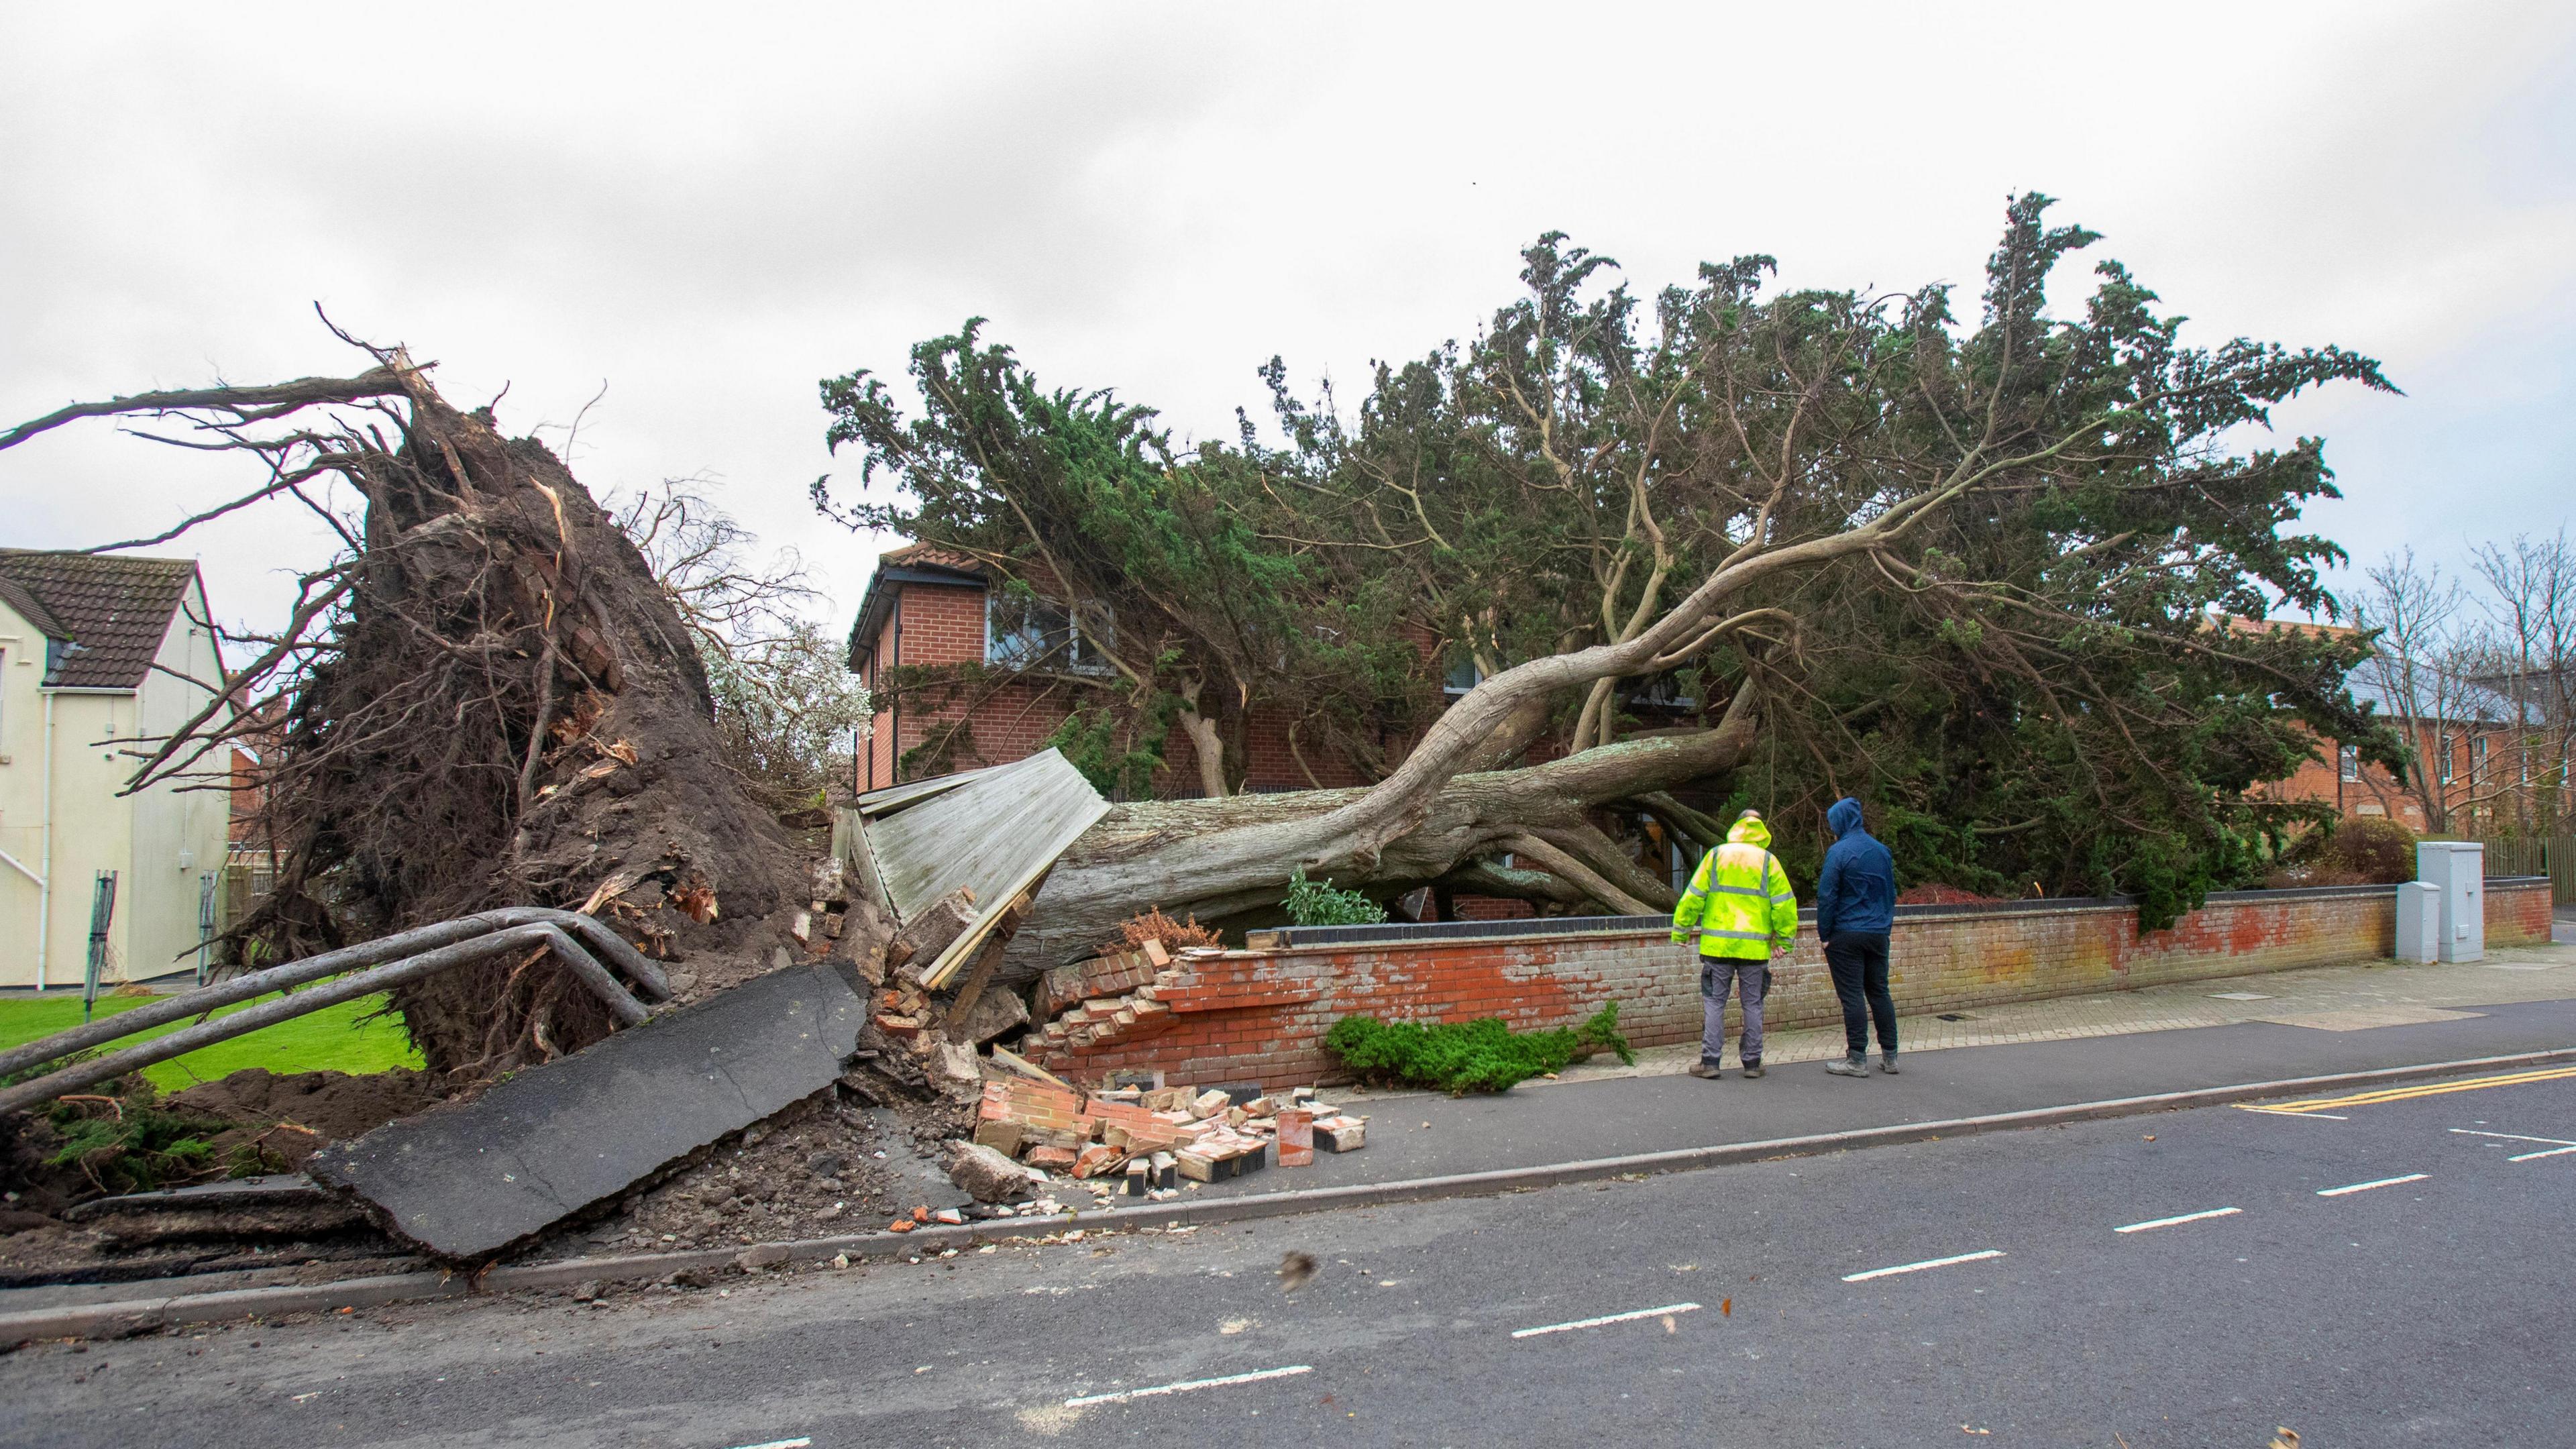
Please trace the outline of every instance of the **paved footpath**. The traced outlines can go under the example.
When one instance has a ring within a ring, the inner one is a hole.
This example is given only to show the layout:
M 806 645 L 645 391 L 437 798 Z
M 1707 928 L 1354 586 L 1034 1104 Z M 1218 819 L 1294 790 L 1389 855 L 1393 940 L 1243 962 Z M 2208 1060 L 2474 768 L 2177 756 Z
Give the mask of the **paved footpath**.
M 2126 1097 L 2576 1046 L 2576 943 L 2497 949 L 2484 964 L 2363 963 L 1973 1010 L 1954 1021 L 1920 1016 L 1899 1021 L 1902 1075 L 1855 1080 L 1827 1075 L 1821 1063 L 1843 1055 L 1841 1029 L 1774 1034 L 1765 1079 L 1745 1081 L 1731 1063 L 1717 1083 L 1683 1075 L 1698 1058 L 1695 1045 L 1646 1051 L 1632 1069 L 1607 1058 L 1501 1095 L 1452 1099 L 1440 1094 L 1341 1094 L 1370 1117 L 1366 1149 L 1338 1157 L 1320 1153 L 1314 1169 L 1276 1170 L 1203 1189 L 1218 1196 L 1429 1177 L 1959 1118 Z

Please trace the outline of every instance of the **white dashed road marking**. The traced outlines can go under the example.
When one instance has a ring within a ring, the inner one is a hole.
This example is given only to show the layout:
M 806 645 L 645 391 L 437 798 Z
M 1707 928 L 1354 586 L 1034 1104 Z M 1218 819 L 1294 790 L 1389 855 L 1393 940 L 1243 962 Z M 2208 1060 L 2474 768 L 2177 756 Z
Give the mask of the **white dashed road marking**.
M 1842 1281 L 1853 1283 L 1979 1260 L 1999 1258 L 2005 1255 L 2002 1251 L 1989 1249 L 1926 1261 L 1871 1270 L 1844 1276 Z
M 738 1446 L 738 1449 L 809 1449 L 813 1442 L 809 1436 L 789 1439 L 770 1441 L 752 1445 Z
M 1680 1303 L 1561 1323 L 1515 1330 L 1511 1335 L 1515 1339 L 1602 1326 L 1617 1323 L 1700 1310 L 1701 1305 L 1694 1302 Z
M 2576 1153 L 2576 1142 L 2517 1134 L 2475 1131 L 2471 1129 L 2452 1128 L 2452 1133 L 2518 1141 L 2553 1144 L 2548 1150 L 2525 1153 L 2509 1157 L 2511 1163 Z
M 2115 1228 L 2115 1233 L 2126 1234 L 2159 1229 L 2191 1222 L 2239 1214 L 2241 1210 L 2231 1206 L 2131 1224 Z
M 1141 1398 L 1171 1395 L 1208 1388 L 1275 1379 L 1312 1373 L 1312 1366 L 1297 1365 L 1239 1374 L 1101 1394 L 1073 1397 L 1064 1401 L 1064 1407 L 1073 1408 L 1108 1403 L 1119 1403 Z
M 2403 1176 L 2365 1182 L 2326 1189 L 2318 1190 L 2315 1195 L 2329 1197 L 2344 1195 L 2391 1186 L 2426 1180 L 2430 1174 L 2416 1173 Z

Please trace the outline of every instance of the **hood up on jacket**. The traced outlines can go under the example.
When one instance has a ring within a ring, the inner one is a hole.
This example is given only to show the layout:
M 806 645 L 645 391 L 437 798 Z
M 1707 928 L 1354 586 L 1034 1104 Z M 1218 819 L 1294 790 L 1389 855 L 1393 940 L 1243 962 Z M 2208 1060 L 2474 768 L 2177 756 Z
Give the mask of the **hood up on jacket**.
M 1727 839 L 1729 843 L 1748 843 L 1766 849 L 1770 846 L 1772 838 L 1765 822 L 1755 815 L 1748 814 L 1746 818 L 1740 818 L 1730 828 Z
M 1838 840 L 1864 831 L 1862 808 L 1856 800 L 1845 796 L 1828 809 L 1826 820 Z

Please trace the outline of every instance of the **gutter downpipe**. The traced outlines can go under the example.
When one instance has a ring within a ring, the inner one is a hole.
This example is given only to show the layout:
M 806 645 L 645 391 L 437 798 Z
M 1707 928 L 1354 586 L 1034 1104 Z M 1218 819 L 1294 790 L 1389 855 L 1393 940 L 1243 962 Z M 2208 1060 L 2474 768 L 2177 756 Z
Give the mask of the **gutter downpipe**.
M 54 833 L 54 822 L 51 809 L 51 788 L 55 766 L 54 748 L 57 692 L 48 689 L 44 694 L 45 703 L 40 781 L 40 807 L 42 816 L 39 871 L 39 935 L 36 962 L 36 988 L 40 994 L 47 986 L 47 965 L 50 933 L 51 855 Z

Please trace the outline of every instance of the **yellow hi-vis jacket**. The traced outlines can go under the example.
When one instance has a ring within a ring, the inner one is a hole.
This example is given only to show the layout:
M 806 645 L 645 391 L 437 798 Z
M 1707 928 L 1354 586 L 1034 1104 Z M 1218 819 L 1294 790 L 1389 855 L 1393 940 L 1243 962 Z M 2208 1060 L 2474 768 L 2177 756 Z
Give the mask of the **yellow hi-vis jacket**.
M 1789 953 L 1795 942 L 1798 906 L 1785 872 L 1769 851 L 1770 834 L 1760 819 L 1738 820 L 1729 831 L 1728 843 L 1705 854 L 1674 913 L 1672 942 L 1679 944 L 1696 931 L 1702 956 L 1761 960 Z

